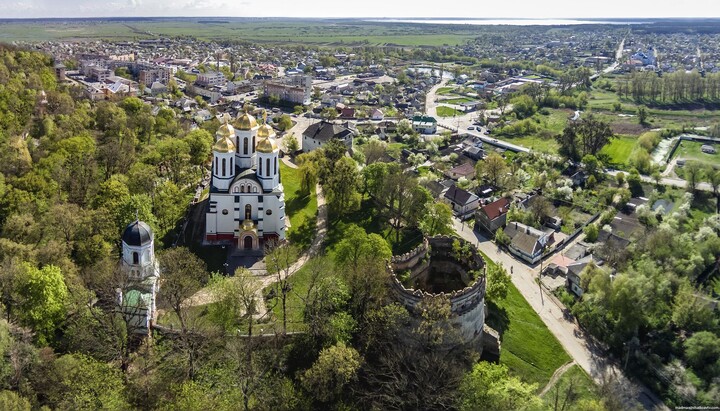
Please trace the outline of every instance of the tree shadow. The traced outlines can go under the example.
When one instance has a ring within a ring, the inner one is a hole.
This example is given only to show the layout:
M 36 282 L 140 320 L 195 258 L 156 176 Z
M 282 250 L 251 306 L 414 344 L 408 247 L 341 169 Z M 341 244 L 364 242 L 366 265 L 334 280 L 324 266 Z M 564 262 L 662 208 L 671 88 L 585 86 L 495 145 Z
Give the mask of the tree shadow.
M 298 189 L 295 194 L 295 196 L 290 200 L 285 203 L 286 208 L 286 212 L 288 215 L 292 215 L 306 207 L 310 201 L 310 194 L 301 193 Z
M 501 341 L 504 334 L 510 327 L 510 322 L 507 310 L 496 305 L 494 302 L 486 300 L 488 309 L 485 321 L 486 324 L 497 331 L 500 335 Z
M 317 220 L 317 216 L 313 216 L 313 217 L 306 219 L 304 223 L 298 227 L 292 230 L 289 236 L 289 240 L 293 243 L 297 245 L 302 249 L 306 249 L 310 247 L 316 230 Z

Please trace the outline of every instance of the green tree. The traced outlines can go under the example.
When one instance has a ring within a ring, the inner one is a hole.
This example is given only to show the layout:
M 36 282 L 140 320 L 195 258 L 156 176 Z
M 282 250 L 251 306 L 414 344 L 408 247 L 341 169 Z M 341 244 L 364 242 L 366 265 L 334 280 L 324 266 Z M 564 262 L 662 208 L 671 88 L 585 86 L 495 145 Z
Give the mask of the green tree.
M 311 368 L 305 371 L 300 378 L 302 386 L 315 398 L 322 403 L 328 403 L 340 399 L 342 394 L 350 384 L 357 380 L 357 375 L 362 363 L 362 357 L 354 348 L 345 346 L 342 342 L 321 351 L 319 356 Z
M 680 328 L 687 331 L 693 332 L 711 329 L 715 328 L 716 322 L 712 309 L 708 303 L 700 296 L 696 295 L 697 292 L 686 278 L 681 284 L 673 300 L 672 322 Z
M 47 377 L 50 391 L 47 395 L 50 403 L 57 409 L 64 410 L 121 410 L 130 408 L 125 396 L 125 384 L 122 375 L 119 370 L 81 354 L 67 354 L 54 361 L 51 373 Z
M 562 134 L 558 135 L 556 139 L 560 146 L 559 151 L 560 154 L 572 160 L 579 161 L 587 154 L 596 155 L 601 151 L 604 146 L 610 142 L 614 135 L 608 123 L 597 119 L 591 114 L 578 121 L 569 122 Z
M 513 105 L 513 110 L 517 115 L 519 119 L 522 119 L 530 117 L 536 112 L 537 108 L 532 98 L 527 95 L 523 94 L 518 96 L 511 99 L 509 103 Z
M 213 136 L 208 131 L 200 129 L 196 129 L 188 133 L 183 139 L 187 143 L 191 157 L 190 160 L 193 165 L 200 166 L 204 165 L 210 157 L 213 140 Z
M 17 300 L 19 301 L 17 314 L 22 323 L 32 327 L 36 331 L 40 344 L 46 344 L 51 340 L 58 325 L 64 320 L 66 313 L 66 301 L 68 297 L 68 290 L 61 271 L 58 267 L 49 265 L 39 269 L 26 262 L 15 283 L 16 287 Z
M 588 154 L 582 158 L 582 163 L 584 164 L 585 168 L 588 172 L 589 173 L 594 175 L 599 169 L 602 165 L 599 161 L 594 155 Z
M 208 307 L 208 316 L 227 333 L 233 333 L 240 329 L 246 330 L 248 335 L 253 335 L 254 315 L 257 315 L 261 285 L 253 274 L 246 269 L 240 267 L 232 277 L 226 277 L 216 274 L 211 278 L 209 285 L 210 291 L 214 297 L 214 303 Z
M 185 355 L 187 377 L 193 378 L 197 370 L 199 350 L 206 341 L 198 335 L 193 326 L 194 312 L 185 309 L 185 302 L 199 290 L 208 278 L 205 263 L 189 250 L 183 247 L 178 247 L 165 250 L 158 255 L 163 281 L 158 294 L 158 307 L 171 310 L 180 323 L 180 331 L 178 342 L 180 351 Z
M 31 404 L 26 398 L 22 397 L 15 392 L 6 390 L 2 390 L 4 391 L 0 391 L 0 409 L 6 410 L 21 411 L 31 411 Z
M 492 264 L 487 267 L 486 273 L 487 277 L 486 296 L 490 301 L 497 302 L 502 299 L 505 299 L 511 283 L 511 278 L 506 269 L 502 265 Z
M 503 187 L 503 181 L 508 169 L 504 159 L 497 153 L 493 152 L 483 160 L 477 162 L 475 167 L 476 173 L 476 177 L 480 180 L 485 181 L 497 187 Z
M 287 244 L 283 245 L 275 243 L 271 243 L 265 245 L 265 262 L 268 274 L 274 275 L 276 279 L 274 286 L 277 294 L 281 299 L 283 334 L 287 333 L 287 298 L 291 288 L 289 278 L 292 273 L 291 270 L 293 264 L 299 259 L 300 251 L 296 246 Z
M 708 375 L 717 375 L 717 371 L 720 371 L 720 337 L 709 331 L 701 331 L 694 334 L 684 342 L 685 353 L 685 357 L 690 365 L 699 372 L 708 372 Z
M 294 134 L 290 134 L 289 136 L 285 137 L 287 153 L 291 156 L 293 156 L 299 149 L 299 144 L 297 139 Z
M 427 211 L 421 220 L 419 226 L 424 235 L 428 236 L 445 235 L 449 235 L 453 233 L 452 210 L 447 204 L 439 202 L 434 202 L 428 206 Z
M 598 226 L 595 224 L 589 224 L 584 228 L 585 240 L 588 242 L 593 243 L 597 241 L 599 233 Z
M 695 191 L 698 184 L 702 178 L 704 170 L 699 162 L 695 161 L 688 161 L 684 168 L 684 176 L 687 183 L 687 187 L 688 191 L 693 192 Z
M 647 123 L 648 114 L 649 114 L 647 109 L 646 107 L 641 105 L 642 106 L 638 106 L 637 112 L 639 124 L 644 125 L 648 124 Z
M 716 200 L 716 213 L 720 213 L 720 190 L 719 192 L 720 184 L 720 170 L 715 170 L 708 167 L 705 172 L 708 182 L 711 186 Z
M 481 361 L 474 366 L 471 372 L 465 375 L 460 385 L 457 405 L 460 410 L 483 410 L 496 411 L 531 409 L 539 409 L 542 401 L 535 395 L 536 385 L 523 383 L 519 378 L 509 376 L 507 366 Z
M 293 127 L 292 119 L 288 115 L 282 114 L 279 118 L 277 122 L 278 126 L 281 131 L 286 131 Z
M 387 143 L 383 142 L 376 138 L 372 138 L 364 145 L 363 145 L 361 149 L 365 156 L 365 160 L 368 165 L 375 163 L 384 157 L 387 151 Z
M 376 234 L 367 234 L 364 230 L 353 223 L 344 229 L 343 239 L 335 246 L 335 260 L 339 265 L 357 267 L 365 260 L 371 259 L 372 260 L 386 261 L 393 255 L 389 245 L 385 239 Z
M 323 187 L 325 190 L 329 205 L 331 210 L 338 215 L 342 215 L 354 212 L 360 207 L 360 194 L 358 193 L 359 175 L 357 165 L 353 159 L 346 157 L 342 157 L 336 163 L 332 174 L 328 176 L 326 183 Z

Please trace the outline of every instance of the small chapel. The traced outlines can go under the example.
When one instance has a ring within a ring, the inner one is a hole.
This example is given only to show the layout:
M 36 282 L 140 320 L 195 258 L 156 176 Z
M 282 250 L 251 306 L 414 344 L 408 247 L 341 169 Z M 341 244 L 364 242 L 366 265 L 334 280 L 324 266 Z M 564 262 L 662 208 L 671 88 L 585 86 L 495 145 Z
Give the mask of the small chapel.
M 154 235 L 152 229 L 143 221 L 137 220 L 127 225 L 122 236 L 122 251 L 120 264 L 126 277 L 122 288 L 118 289 L 118 300 L 122 312 L 131 328 L 131 332 L 138 334 L 147 334 L 152 326 L 156 310 L 156 296 L 159 289 L 159 281 L 160 274 L 159 265 L 154 252 Z
M 261 251 L 264 243 L 284 241 L 286 237 L 286 220 L 284 191 L 280 176 L 279 151 L 274 130 L 266 121 L 265 114 L 261 125 L 250 113 L 244 112 L 238 116 L 235 128 L 227 120 L 217 130 L 213 150 L 213 158 L 210 191 L 206 215 L 205 244 L 231 245 L 236 248 L 235 252 L 252 254 Z

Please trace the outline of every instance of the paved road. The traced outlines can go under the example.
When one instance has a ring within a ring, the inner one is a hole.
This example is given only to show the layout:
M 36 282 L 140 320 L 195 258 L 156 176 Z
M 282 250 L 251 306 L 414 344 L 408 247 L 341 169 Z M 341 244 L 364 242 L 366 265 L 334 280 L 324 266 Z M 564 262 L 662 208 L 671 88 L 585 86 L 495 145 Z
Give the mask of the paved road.
M 458 235 L 474 244 L 493 261 L 504 266 L 509 272 L 512 267 L 512 282 L 552 332 L 575 362 L 579 365 L 598 383 L 602 383 L 611 378 L 617 378 L 620 387 L 633 388 L 624 393 L 628 403 L 641 404 L 647 409 L 651 410 L 656 408 L 667 409 L 655 395 L 645 387 L 628 380 L 614 363 L 605 356 L 600 348 L 584 335 L 575 322 L 564 317 L 563 310 L 558 302 L 547 295 L 536 282 L 539 271 L 538 267 L 530 267 L 506 253 L 499 251 L 495 245 L 488 239 L 475 231 L 469 226 L 454 218 L 454 228 Z

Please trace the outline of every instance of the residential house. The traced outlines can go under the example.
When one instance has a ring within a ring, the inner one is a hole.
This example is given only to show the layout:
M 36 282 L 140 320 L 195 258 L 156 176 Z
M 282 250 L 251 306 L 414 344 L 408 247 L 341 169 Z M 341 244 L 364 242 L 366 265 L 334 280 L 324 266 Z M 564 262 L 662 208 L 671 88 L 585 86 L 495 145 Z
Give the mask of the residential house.
M 413 130 L 421 134 L 435 134 L 437 131 L 437 121 L 435 118 L 427 116 L 414 116 L 411 121 Z
M 504 226 L 506 223 L 507 214 L 510 207 L 510 202 L 507 198 L 503 197 L 495 201 L 479 208 L 476 214 L 476 227 L 479 227 L 491 233 L 495 233 L 496 230 Z
M 581 285 L 581 274 L 586 267 L 590 264 L 596 262 L 592 255 L 588 255 L 577 261 L 567 266 L 567 287 L 578 297 L 582 297 L 584 291 Z
M 548 242 L 552 240 L 553 234 L 549 234 L 518 222 L 511 222 L 506 225 L 504 231 L 510 240 L 509 249 L 511 253 L 531 264 L 537 263 L 542 257 L 543 251 Z
M 469 180 L 473 178 L 475 174 L 475 169 L 473 164 L 469 162 L 466 162 L 449 170 L 445 172 L 446 176 L 454 180 L 458 180 L 463 177 Z
M 355 109 L 353 108 L 346 108 L 342 109 L 339 117 L 342 119 L 354 119 L 355 117 Z
M 376 121 L 381 121 L 384 119 L 384 115 L 382 111 L 380 109 L 376 108 L 371 111 L 370 116 L 371 120 Z
M 348 150 L 352 149 L 353 138 L 355 134 L 355 130 L 351 127 L 349 123 L 345 123 L 344 125 L 331 123 L 326 121 L 321 121 L 311 125 L 302 133 L 302 151 L 307 152 L 320 148 L 332 139 L 339 139 L 346 145 Z
M 454 213 L 457 216 L 462 220 L 465 220 L 472 217 L 479 204 L 479 197 L 476 195 L 458 187 L 454 183 L 446 192 L 444 196 L 444 200 L 451 205 Z

